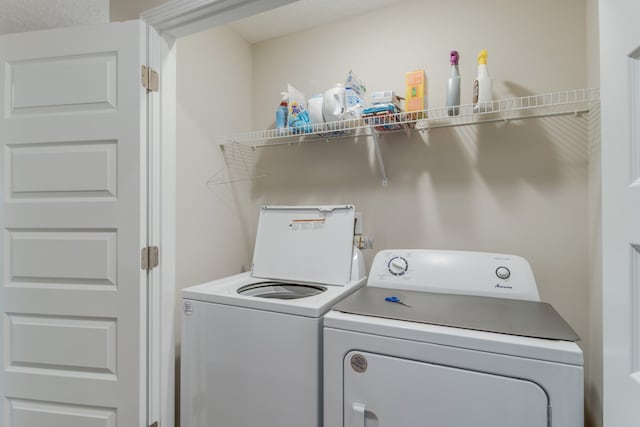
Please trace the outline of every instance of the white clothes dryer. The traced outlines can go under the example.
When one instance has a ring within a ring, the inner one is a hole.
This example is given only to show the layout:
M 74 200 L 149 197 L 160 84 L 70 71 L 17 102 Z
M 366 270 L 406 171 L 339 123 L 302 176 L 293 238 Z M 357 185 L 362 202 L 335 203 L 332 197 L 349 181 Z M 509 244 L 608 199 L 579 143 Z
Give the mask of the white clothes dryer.
M 371 268 L 367 285 L 339 303 L 324 318 L 324 427 L 412 427 L 430 425 L 441 427 L 583 427 L 583 355 L 576 343 L 577 335 L 549 304 L 540 303 L 534 277 L 527 260 L 512 255 L 450 251 L 416 250 L 390 250 L 377 253 Z
M 283 207 L 268 206 L 261 209 L 253 260 L 252 271 L 188 288 L 182 290 L 183 306 L 181 362 L 181 425 L 189 427 L 303 427 L 321 426 L 322 415 L 322 317 L 334 304 L 365 284 L 364 262 L 359 250 L 353 247 L 354 207 L 350 205 L 339 206 Z

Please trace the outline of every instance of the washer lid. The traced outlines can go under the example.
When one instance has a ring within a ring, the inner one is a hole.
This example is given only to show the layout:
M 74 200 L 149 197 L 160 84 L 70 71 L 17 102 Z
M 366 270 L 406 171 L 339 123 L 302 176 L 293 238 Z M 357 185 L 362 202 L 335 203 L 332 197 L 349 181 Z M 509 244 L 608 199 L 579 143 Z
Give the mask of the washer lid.
M 343 286 L 350 283 L 353 245 L 354 219 L 354 205 L 341 205 L 339 206 L 265 206 L 261 208 L 253 259 L 252 277 L 326 284 Z

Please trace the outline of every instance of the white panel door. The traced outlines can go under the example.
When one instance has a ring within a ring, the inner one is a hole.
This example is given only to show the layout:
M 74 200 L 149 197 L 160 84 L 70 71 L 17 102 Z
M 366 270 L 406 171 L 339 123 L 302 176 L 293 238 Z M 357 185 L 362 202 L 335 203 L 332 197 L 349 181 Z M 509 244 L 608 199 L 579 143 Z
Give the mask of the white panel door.
M 0 348 L 0 422 L 3 427 L 139 427 L 146 423 L 147 368 L 146 343 L 146 273 L 140 268 L 140 251 L 146 241 L 146 91 L 141 87 L 140 73 L 147 31 L 139 20 L 125 23 L 0 36 L 0 164 L 1 224 Z
M 530 381 L 371 353 L 352 351 L 345 356 L 343 369 L 344 375 L 344 427 L 475 427 L 479 426 L 504 427 L 549 427 L 549 402 L 545 391 L 538 385 Z
M 640 2 L 636 0 L 600 0 L 600 45 L 602 172 L 603 281 L 603 379 L 604 383 L 603 402 L 604 426 L 609 427 L 624 427 L 640 425 L 640 142 Z

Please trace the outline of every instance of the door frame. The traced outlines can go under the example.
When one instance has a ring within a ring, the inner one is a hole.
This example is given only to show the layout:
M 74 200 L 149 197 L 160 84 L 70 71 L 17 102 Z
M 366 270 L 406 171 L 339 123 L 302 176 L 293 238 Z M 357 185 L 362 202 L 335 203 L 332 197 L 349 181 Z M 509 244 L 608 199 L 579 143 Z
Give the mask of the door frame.
M 176 204 L 176 39 L 222 25 L 297 1 L 293 0 L 173 0 L 144 12 L 139 16 L 147 25 L 148 46 L 147 57 L 148 66 L 159 72 L 159 91 L 148 99 L 149 162 L 148 166 L 149 218 L 149 246 L 159 246 L 159 268 L 151 270 L 149 279 L 148 362 L 148 420 L 158 420 L 162 427 L 173 427 L 175 423 L 175 354 L 176 256 L 175 248 Z
M 635 406 L 640 395 L 640 330 L 639 326 L 640 300 L 640 258 L 638 245 L 640 234 L 637 225 L 637 216 L 640 209 L 640 158 L 638 150 L 640 139 L 638 111 L 640 106 L 638 91 L 640 84 L 640 49 L 638 45 L 640 36 L 635 19 L 640 11 L 636 0 L 599 1 L 600 76 L 601 96 L 601 153 L 600 157 L 601 177 L 601 228 L 602 262 L 601 269 L 602 301 L 602 401 L 603 425 L 610 427 L 636 425 L 639 412 Z

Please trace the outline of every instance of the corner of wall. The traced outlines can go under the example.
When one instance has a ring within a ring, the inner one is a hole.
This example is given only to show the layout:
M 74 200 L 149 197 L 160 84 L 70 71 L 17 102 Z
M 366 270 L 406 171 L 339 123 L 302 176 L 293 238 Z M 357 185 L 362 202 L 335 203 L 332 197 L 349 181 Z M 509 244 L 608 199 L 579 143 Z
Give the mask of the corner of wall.
M 588 142 L 589 146 L 588 191 L 588 228 L 589 249 L 588 253 L 589 263 L 589 293 L 588 338 L 589 346 L 587 350 L 589 363 L 586 367 L 587 371 L 585 378 L 589 380 L 585 386 L 586 418 L 586 427 L 601 427 L 603 422 L 602 404 L 603 386 L 603 380 L 602 293 L 602 226 L 601 205 L 602 201 L 601 192 L 601 165 L 600 107 L 598 106 L 589 112 Z
M 589 87 L 599 87 L 599 19 L 599 15 L 598 11 L 599 5 L 598 0 L 587 0 L 586 9 L 586 16 L 587 22 L 586 28 L 587 50 L 587 82 Z
M 589 113 L 588 144 L 589 164 L 588 173 L 588 226 L 589 293 L 588 338 L 589 344 L 585 379 L 587 379 L 585 386 L 585 425 L 591 427 L 601 427 L 603 423 L 602 397 L 603 393 L 602 316 L 602 228 L 601 205 L 601 146 L 600 123 L 600 110 L 599 106 Z M 588 87 L 596 88 L 600 87 L 600 79 L 599 4 L 598 0 L 587 0 L 586 4 L 587 76 Z

